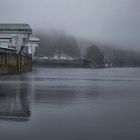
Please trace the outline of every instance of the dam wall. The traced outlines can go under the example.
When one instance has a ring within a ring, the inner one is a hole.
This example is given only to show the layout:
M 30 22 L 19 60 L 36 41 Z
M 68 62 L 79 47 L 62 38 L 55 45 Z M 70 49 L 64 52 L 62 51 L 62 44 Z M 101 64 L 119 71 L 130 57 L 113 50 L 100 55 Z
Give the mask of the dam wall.
M 28 54 L 29 55 L 23 54 L 16 54 L 14 50 L 2 49 L 0 49 L 0 75 L 5 74 L 14 74 L 19 73 L 28 72 L 32 71 L 32 56 Z

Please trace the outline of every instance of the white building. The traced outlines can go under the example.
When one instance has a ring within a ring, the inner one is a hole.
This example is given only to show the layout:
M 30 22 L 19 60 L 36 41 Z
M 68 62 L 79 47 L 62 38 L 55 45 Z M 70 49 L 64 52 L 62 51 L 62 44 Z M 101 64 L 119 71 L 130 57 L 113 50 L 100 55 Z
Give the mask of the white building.
M 20 52 L 28 53 L 28 44 L 29 38 L 32 33 L 32 28 L 31 30 L 30 25 L 26 24 L 0 24 L 0 48 L 2 48 L 13 49 L 17 51 L 17 53 L 22 53 Z
M 35 56 L 35 53 L 38 49 L 40 41 L 41 40 L 37 37 L 30 37 L 29 39 L 28 46 L 28 50 L 29 54 L 33 54 L 32 55 L 33 60 Z

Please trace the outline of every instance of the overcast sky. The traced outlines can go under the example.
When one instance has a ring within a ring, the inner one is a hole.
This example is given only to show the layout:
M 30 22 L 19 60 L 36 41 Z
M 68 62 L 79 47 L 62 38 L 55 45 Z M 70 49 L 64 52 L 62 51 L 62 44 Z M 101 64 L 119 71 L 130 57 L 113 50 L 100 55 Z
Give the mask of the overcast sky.
M 103 41 L 122 44 L 124 45 L 128 45 L 132 47 L 140 45 L 140 0 L 0 0 L 0 22 L 5 23 L 29 23 L 34 30 L 42 30 L 46 31 L 53 28 L 59 30 L 63 30 L 69 33 L 78 37 L 89 39 L 95 41 Z

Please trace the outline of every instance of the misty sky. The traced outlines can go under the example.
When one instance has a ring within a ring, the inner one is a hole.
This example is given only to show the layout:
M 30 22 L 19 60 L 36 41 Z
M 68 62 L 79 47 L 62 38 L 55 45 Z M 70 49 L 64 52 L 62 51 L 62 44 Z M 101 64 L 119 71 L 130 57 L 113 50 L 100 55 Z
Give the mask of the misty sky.
M 63 30 L 75 36 L 96 41 L 103 41 L 115 43 L 133 47 L 136 46 L 140 46 L 140 0 L 0 0 L 0 22 L 5 23 L 28 23 L 32 26 L 34 30 L 38 30 L 47 31 L 48 29 L 52 29 Z

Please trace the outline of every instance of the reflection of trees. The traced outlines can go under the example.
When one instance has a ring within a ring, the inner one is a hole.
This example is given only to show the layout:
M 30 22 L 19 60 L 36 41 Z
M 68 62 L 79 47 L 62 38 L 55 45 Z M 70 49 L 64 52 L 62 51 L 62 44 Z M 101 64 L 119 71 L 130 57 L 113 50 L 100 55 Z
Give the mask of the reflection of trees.
M 102 92 L 99 92 L 102 90 L 97 87 L 61 87 L 61 86 L 56 88 L 56 87 L 37 86 L 35 86 L 34 89 L 34 99 L 36 103 L 46 103 L 52 105 L 61 105 L 77 103 L 82 100 L 89 99 L 95 100 L 100 96 Z
M 46 88 L 39 90 L 41 89 L 35 88 L 34 93 L 34 98 L 36 103 L 44 102 L 47 103 L 55 105 L 60 105 L 69 103 L 74 102 L 74 101 L 76 98 L 76 91 L 73 90 L 73 91 L 57 89 L 46 89 Z
M 31 115 L 30 108 L 29 108 L 28 91 L 28 85 L 24 83 L 14 83 L 10 82 L 10 84 L 5 82 L 4 84 L 0 83 L 0 119 L 16 121 L 27 121 Z

